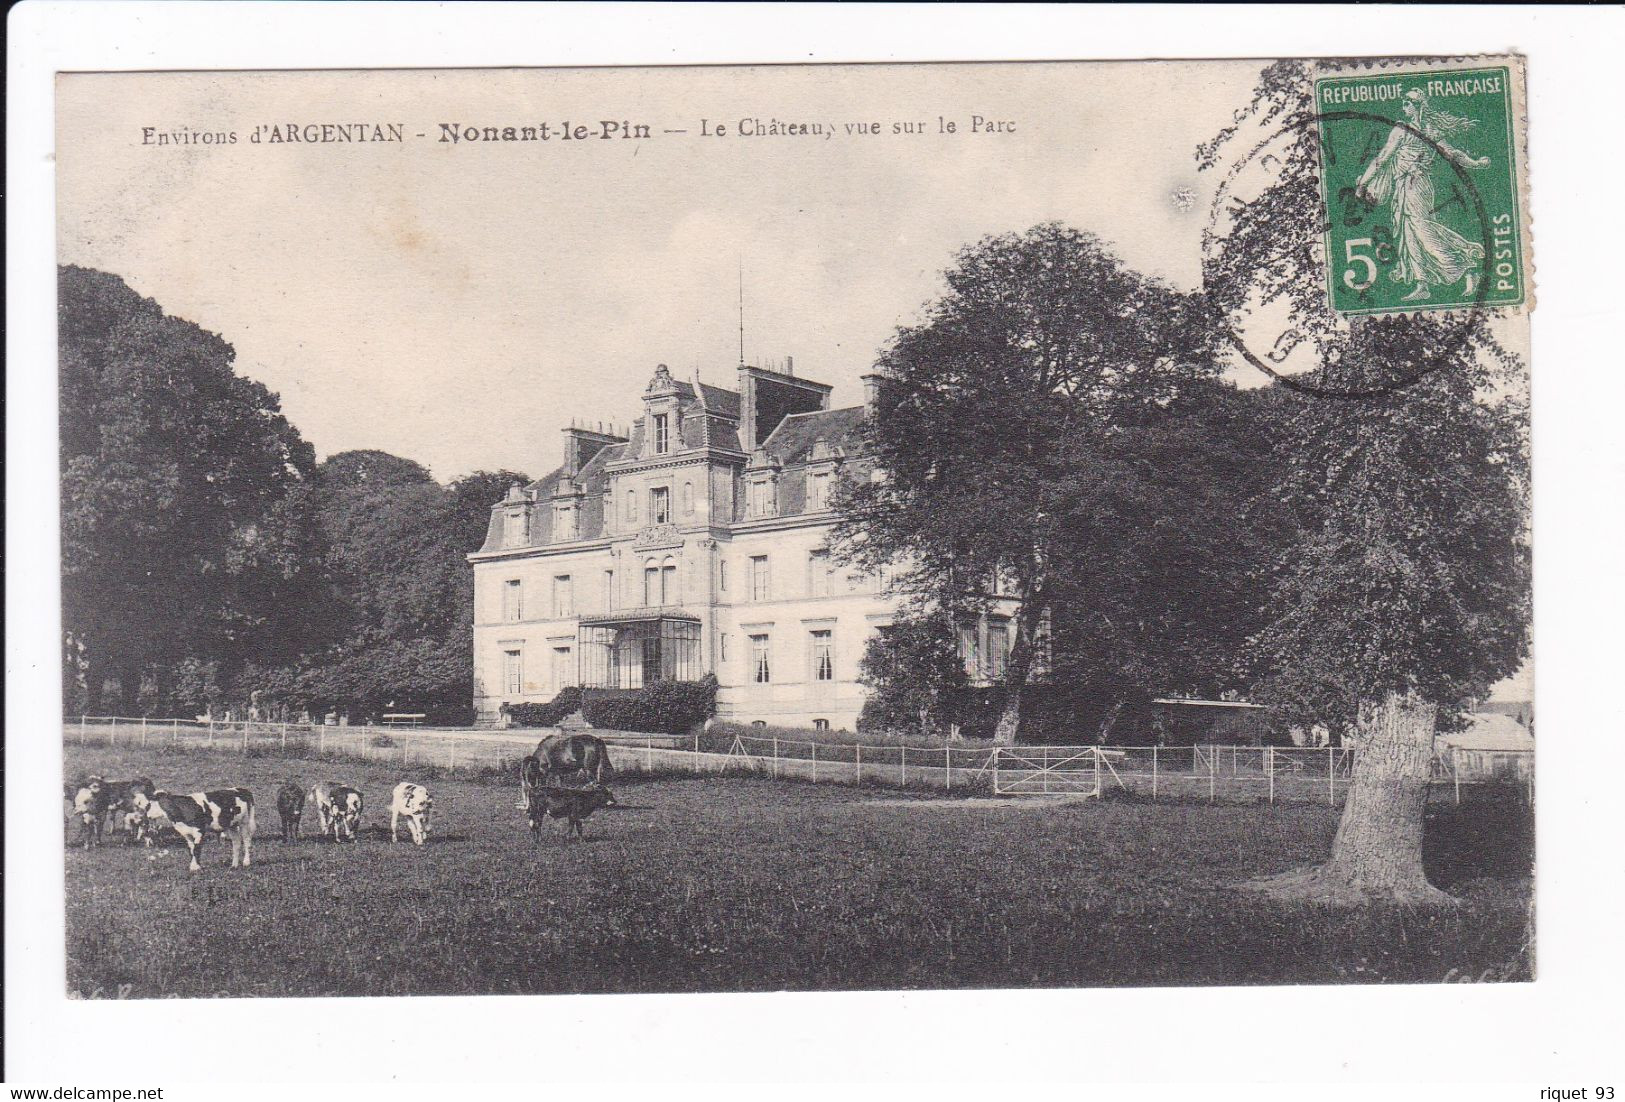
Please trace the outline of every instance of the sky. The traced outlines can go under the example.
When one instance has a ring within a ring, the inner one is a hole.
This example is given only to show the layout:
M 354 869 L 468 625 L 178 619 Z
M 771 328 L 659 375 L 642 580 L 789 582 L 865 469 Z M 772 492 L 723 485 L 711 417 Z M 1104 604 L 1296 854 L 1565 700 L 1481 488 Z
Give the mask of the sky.
M 70 74 L 58 78 L 58 224 L 61 260 L 115 273 L 170 312 L 219 333 L 237 348 L 237 369 L 279 393 L 285 413 L 321 454 L 375 447 L 424 463 L 440 479 L 497 467 L 540 475 L 560 462 L 559 430 L 572 420 L 627 423 L 656 364 L 715 385 L 733 387 L 742 312 L 746 361 L 772 366 L 793 356 L 796 373 L 834 384 L 834 405 L 856 404 L 877 351 L 936 294 L 956 250 L 982 237 L 1056 219 L 1100 235 L 1132 266 L 1190 289 L 1199 283 L 1199 240 L 1213 183 L 1195 173 L 1194 150 L 1248 101 L 1257 62 L 248 73 Z M 440 142 L 441 127 L 559 124 L 614 120 L 650 126 L 649 138 L 505 143 Z M 292 122 L 402 123 L 405 143 L 250 143 L 253 128 Z M 833 124 L 835 136 L 736 136 L 741 119 Z M 143 130 L 237 133 L 237 144 L 153 145 Z M 880 123 L 880 134 L 847 134 L 847 123 Z M 973 115 L 1011 126 L 972 133 Z M 923 134 L 893 134 L 893 123 L 920 124 Z

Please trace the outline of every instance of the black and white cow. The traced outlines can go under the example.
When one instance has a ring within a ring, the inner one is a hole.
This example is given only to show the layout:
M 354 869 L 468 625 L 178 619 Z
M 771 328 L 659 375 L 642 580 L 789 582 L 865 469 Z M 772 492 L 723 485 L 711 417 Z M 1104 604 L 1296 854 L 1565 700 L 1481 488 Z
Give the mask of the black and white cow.
M 139 794 L 135 797 L 136 806 L 153 826 L 171 827 L 187 845 L 190 855 L 190 872 L 200 871 L 199 857 L 202 845 L 209 833 L 223 833 L 232 843 L 231 867 L 249 867 L 251 863 L 251 845 L 255 827 L 254 797 L 248 789 L 239 787 L 180 795 L 159 791 L 151 795 Z
M 299 827 L 306 798 L 306 792 L 302 785 L 287 781 L 279 788 L 277 802 L 283 843 L 293 843 L 297 841 Z
M 353 787 L 336 782 L 319 782 L 311 788 L 310 800 L 316 807 L 321 833 L 332 838 L 336 842 L 348 840 L 353 842 L 358 840 L 359 825 L 364 803 L 362 793 Z
M 413 844 L 422 847 L 430 831 L 430 818 L 433 802 L 427 789 L 415 783 L 403 781 L 398 784 L 393 791 L 390 810 L 391 818 L 391 842 L 398 842 L 398 819 L 405 818 Z

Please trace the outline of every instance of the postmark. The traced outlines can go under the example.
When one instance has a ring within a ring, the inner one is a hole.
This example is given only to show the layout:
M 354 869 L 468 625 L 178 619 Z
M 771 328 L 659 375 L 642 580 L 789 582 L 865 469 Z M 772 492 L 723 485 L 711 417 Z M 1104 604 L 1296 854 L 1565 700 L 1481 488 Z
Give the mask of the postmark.
M 1326 211 L 1325 271 L 1330 305 L 1339 314 L 1399 313 L 1424 310 L 1517 307 L 1527 302 L 1526 228 L 1523 224 L 1511 72 L 1505 65 L 1325 77 L 1315 80 L 1315 108 L 1318 119 L 1322 198 Z

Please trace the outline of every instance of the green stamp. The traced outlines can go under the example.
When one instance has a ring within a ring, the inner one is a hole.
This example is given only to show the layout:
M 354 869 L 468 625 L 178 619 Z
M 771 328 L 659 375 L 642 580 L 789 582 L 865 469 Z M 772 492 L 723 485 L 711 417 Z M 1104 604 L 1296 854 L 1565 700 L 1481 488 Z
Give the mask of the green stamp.
M 1466 69 L 1366 74 L 1315 81 L 1323 198 L 1326 210 L 1326 263 L 1331 307 L 1343 314 L 1385 313 L 1435 309 L 1517 306 L 1527 298 L 1510 71 L 1503 66 Z

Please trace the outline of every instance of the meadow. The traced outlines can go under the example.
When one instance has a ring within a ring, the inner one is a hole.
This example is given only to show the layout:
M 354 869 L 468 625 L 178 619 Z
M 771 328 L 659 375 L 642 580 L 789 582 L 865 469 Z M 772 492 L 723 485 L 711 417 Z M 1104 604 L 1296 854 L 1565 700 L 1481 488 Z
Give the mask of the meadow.
M 187 875 L 184 846 L 65 848 L 68 991 L 168 997 L 807 990 L 1521 980 L 1533 974 L 1529 935 L 1533 826 L 1528 806 L 1502 794 L 1429 809 L 1429 876 L 1462 900 L 1458 907 L 1429 911 L 1283 906 L 1237 886 L 1248 879 L 1324 859 L 1338 812 L 1318 805 L 1234 806 L 1114 798 L 1072 802 L 939 796 L 730 776 L 627 778 L 615 787 L 621 804 L 590 819 L 585 842 L 566 842 L 557 823 L 533 846 L 511 784 L 499 777 L 422 777 L 395 766 L 204 752 L 66 747 L 65 775 L 147 776 L 173 791 L 242 784 L 256 792 L 259 822 L 252 869 L 231 870 L 220 838 L 206 844 L 203 872 Z M 312 809 L 298 844 L 279 841 L 274 791 L 288 779 L 353 782 L 368 798 L 360 842 L 341 846 L 315 839 Z M 388 842 L 388 791 L 400 779 L 427 780 L 436 799 L 435 833 L 423 849 Z

